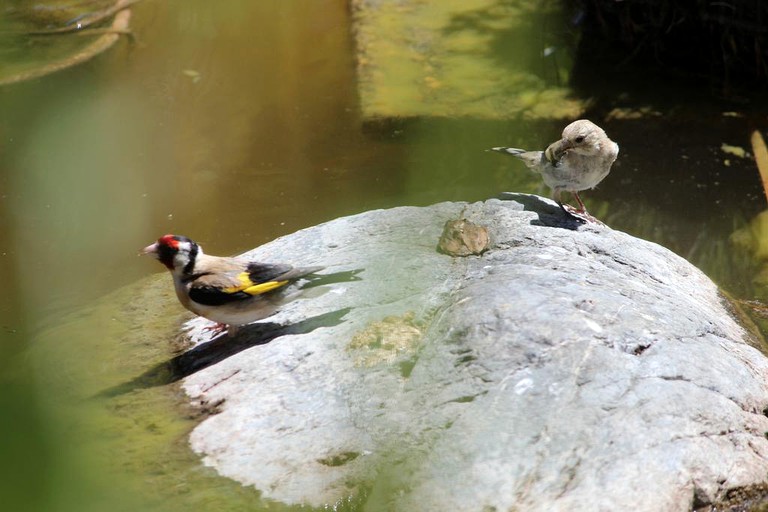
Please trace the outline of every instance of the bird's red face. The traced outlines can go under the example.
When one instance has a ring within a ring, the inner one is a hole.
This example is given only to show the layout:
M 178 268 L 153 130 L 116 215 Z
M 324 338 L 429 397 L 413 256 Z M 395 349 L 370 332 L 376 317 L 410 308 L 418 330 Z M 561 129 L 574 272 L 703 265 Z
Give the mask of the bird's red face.
M 194 261 L 199 251 L 198 245 L 193 241 L 187 237 L 168 234 L 161 237 L 154 243 L 144 248 L 142 252 L 153 256 L 166 266 L 170 270 L 181 269 L 194 264 Z

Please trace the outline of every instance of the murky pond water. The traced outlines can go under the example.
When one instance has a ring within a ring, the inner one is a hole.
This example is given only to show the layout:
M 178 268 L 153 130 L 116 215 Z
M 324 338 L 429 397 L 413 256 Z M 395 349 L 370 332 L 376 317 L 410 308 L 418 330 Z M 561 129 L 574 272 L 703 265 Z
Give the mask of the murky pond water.
M 358 53 L 370 58 L 378 41 L 354 39 L 353 11 L 345 0 L 230 2 L 146 0 L 133 11 L 134 42 L 125 40 L 88 63 L 42 78 L 0 88 L 0 276 L 4 285 L 0 303 L 3 339 L 4 423 L 0 487 L 25 510 L 225 510 L 282 509 L 259 501 L 258 492 L 212 475 L 187 448 L 186 435 L 198 419 L 166 376 L 149 371 L 170 358 L 172 338 L 185 314 L 173 299 L 167 277 L 143 279 L 162 269 L 138 257 L 136 251 L 163 233 L 174 232 L 195 238 L 211 253 L 234 254 L 309 225 L 374 208 L 455 200 L 482 200 L 507 190 L 547 193 L 532 174 L 486 148 L 499 145 L 539 148 L 558 137 L 566 113 L 581 103 L 565 90 L 567 57 L 552 66 L 540 56 L 560 52 L 571 36 L 553 35 L 550 42 L 507 34 L 516 29 L 482 13 L 505 2 L 479 1 L 444 31 L 458 36 L 442 52 L 458 54 L 479 43 L 491 45 L 504 63 L 507 48 L 527 42 L 532 46 L 523 56 L 536 78 L 477 78 L 477 90 L 499 88 L 515 100 L 500 106 L 478 93 L 468 114 L 459 111 L 466 88 L 472 90 L 473 68 L 440 66 L 429 52 L 402 65 L 405 79 L 388 83 L 392 71 L 358 67 Z M 767 127 L 765 112 L 753 103 L 735 106 L 673 90 L 650 91 L 616 83 L 613 98 L 598 105 L 592 115 L 622 147 L 614 172 L 594 191 L 583 194 L 591 211 L 611 226 L 663 244 L 694 262 L 740 299 L 768 295 L 753 279 L 761 267 L 729 239 L 766 207 L 754 161 L 729 147 L 749 149 L 750 132 Z M 401 97 L 382 107 L 382 98 L 397 97 L 420 74 L 420 97 Z M 17 61 L 30 41 L 15 39 L 3 54 Z M 445 103 L 435 99 L 454 73 L 461 74 Z M 422 7 L 422 16 L 440 18 L 443 8 Z M 551 27 L 555 15 L 548 12 L 535 25 Z M 545 92 L 533 95 L 522 86 L 543 88 Z M 369 116 L 377 108 L 391 116 Z

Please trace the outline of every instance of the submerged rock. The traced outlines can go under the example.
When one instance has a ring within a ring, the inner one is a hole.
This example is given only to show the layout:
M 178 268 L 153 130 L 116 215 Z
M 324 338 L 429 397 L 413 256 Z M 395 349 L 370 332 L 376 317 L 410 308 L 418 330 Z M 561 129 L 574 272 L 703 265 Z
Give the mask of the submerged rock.
M 191 446 L 219 473 L 260 490 L 266 499 L 317 506 L 337 503 L 355 496 L 370 510 L 468 511 L 473 510 L 688 510 L 721 497 L 729 489 L 765 481 L 768 461 L 768 417 L 768 362 L 726 311 L 716 286 L 696 268 L 662 247 L 605 227 L 566 218 L 553 202 L 533 196 L 509 194 L 502 200 L 380 210 L 342 218 L 286 236 L 247 254 L 262 260 L 327 266 L 327 273 L 358 270 L 359 279 L 312 288 L 269 321 L 303 326 L 336 311 L 347 312 L 340 321 L 300 329 L 240 351 L 185 378 L 184 388 L 199 404 L 214 404 L 216 411 L 191 433 Z M 462 218 L 487 227 L 492 244 L 482 256 L 452 257 L 435 251 L 446 220 Z M 203 321 L 192 323 L 192 338 L 202 337 Z M 255 328 L 242 336 L 260 336 L 264 329 Z

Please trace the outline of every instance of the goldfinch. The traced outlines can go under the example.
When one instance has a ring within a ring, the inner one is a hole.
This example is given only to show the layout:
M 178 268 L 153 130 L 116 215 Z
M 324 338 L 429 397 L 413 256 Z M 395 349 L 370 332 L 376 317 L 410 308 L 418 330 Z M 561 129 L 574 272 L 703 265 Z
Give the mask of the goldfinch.
M 588 120 L 578 120 L 566 126 L 562 134 L 562 138 L 548 146 L 545 151 L 528 151 L 516 148 L 502 147 L 491 148 L 492 150 L 512 155 L 523 161 L 528 168 L 540 174 L 545 182 L 552 190 L 552 198 L 565 210 L 561 200 L 561 192 L 567 191 L 572 193 L 580 207 L 575 213 L 588 213 L 578 193 L 580 191 L 593 188 L 609 174 L 612 165 L 617 158 L 620 146 L 608 138 L 604 130 Z
M 240 326 L 265 318 L 275 313 L 286 298 L 283 293 L 287 286 L 301 278 L 324 268 L 319 266 L 314 267 L 296 268 L 286 264 L 269 264 L 229 257 L 218 257 L 205 254 L 199 245 L 187 237 L 168 234 L 143 249 L 143 253 L 151 255 L 165 265 L 171 273 L 177 297 L 185 308 L 218 324 L 214 329 L 223 331 L 226 326 L 229 336 L 234 336 Z

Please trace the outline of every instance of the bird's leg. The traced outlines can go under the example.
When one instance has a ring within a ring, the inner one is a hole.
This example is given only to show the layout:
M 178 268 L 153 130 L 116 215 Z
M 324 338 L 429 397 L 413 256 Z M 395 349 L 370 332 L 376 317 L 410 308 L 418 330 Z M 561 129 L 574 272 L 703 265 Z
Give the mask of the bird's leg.
M 579 192 L 573 191 L 572 193 L 575 198 L 580 206 L 579 210 L 577 210 L 577 213 L 583 213 L 588 214 L 588 213 L 585 206 L 578 193 Z
M 561 197 L 561 190 L 557 189 L 554 189 L 552 193 L 552 197 L 554 200 L 563 211 L 567 214 L 569 214 L 568 210 L 567 210 L 562 202 Z
M 553 198 L 557 203 L 566 215 L 585 221 L 590 221 L 599 222 L 587 212 L 585 206 L 576 192 L 572 193 L 577 200 L 580 206 L 579 210 L 570 205 L 565 204 L 560 200 L 562 190 L 555 190 L 553 193 Z
M 572 213 L 573 215 L 590 222 L 597 224 L 604 225 L 604 223 L 590 214 L 586 209 L 585 205 L 580 198 L 577 192 L 572 192 L 573 195 L 577 200 L 581 208 Z
M 580 212 L 571 206 L 563 203 L 561 199 L 561 193 L 562 191 L 558 189 L 553 192 L 553 198 L 564 213 L 569 216 L 574 216 Z

